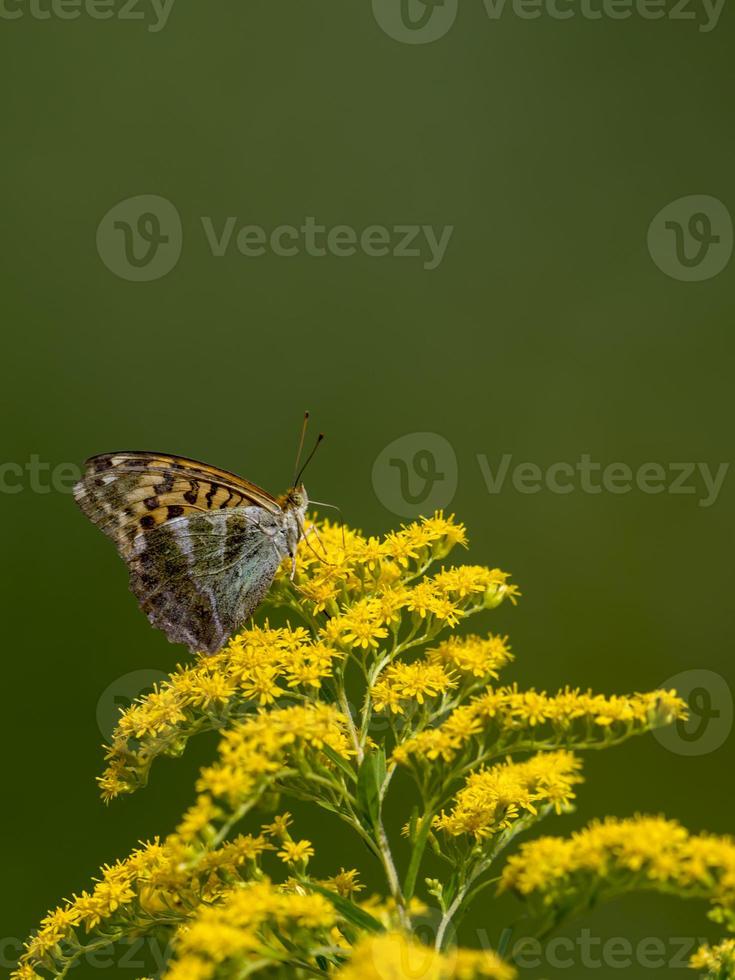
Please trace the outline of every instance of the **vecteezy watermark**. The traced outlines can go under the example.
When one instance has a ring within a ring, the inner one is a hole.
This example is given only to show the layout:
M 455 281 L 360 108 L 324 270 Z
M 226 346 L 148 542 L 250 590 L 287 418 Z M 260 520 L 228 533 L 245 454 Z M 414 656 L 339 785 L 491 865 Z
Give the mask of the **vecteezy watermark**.
M 42 460 L 39 455 L 33 454 L 25 462 L 11 461 L 0 462 L 0 494 L 14 495 L 27 491 L 40 494 L 57 493 L 70 493 L 83 474 L 78 464 L 65 462 L 53 464 Z
M 407 44 L 424 44 L 440 39 L 451 29 L 457 16 L 459 0 L 372 0 L 373 14 L 378 24 L 389 37 Z
M 183 241 L 182 223 L 178 211 L 170 201 L 157 195 L 137 195 L 121 201 L 108 211 L 98 225 L 96 239 L 98 254 L 108 269 L 121 278 L 137 282 L 159 280 L 174 268 L 180 257 Z
M 643 462 L 635 467 L 623 462 L 601 462 L 593 460 L 591 454 L 583 453 L 575 461 L 556 461 L 544 466 L 525 460 L 515 461 L 512 453 L 506 453 L 492 459 L 485 454 L 476 454 L 480 478 L 489 494 L 498 495 L 506 491 L 529 495 L 545 492 L 560 495 L 575 493 L 625 495 L 631 493 L 681 495 L 693 497 L 700 508 L 709 508 L 717 502 L 730 468 L 729 461 L 711 465 L 705 462 Z M 379 453 L 373 465 L 372 474 L 373 487 L 378 498 L 387 509 L 398 516 L 411 518 L 450 506 L 458 486 L 458 460 L 452 445 L 443 436 L 428 432 L 413 432 L 395 439 Z
M 634 942 L 623 936 L 605 937 L 594 935 L 590 929 L 584 927 L 574 936 L 558 936 L 542 941 L 535 937 L 523 936 L 511 940 L 510 935 L 501 935 L 499 946 L 507 959 L 523 970 L 535 970 L 543 966 L 555 970 L 575 970 L 575 976 L 583 969 L 629 969 L 637 967 L 646 970 L 666 969 L 689 969 L 689 958 L 699 947 L 708 941 L 706 937 L 679 936 L 661 937 L 647 936 Z M 490 944 L 485 930 L 479 930 L 482 947 L 489 948 Z
M 175 0 L 0 0 L 0 20 L 18 20 L 24 18 L 39 21 L 71 21 L 83 18 L 102 21 L 114 19 L 121 22 L 144 22 L 149 33 L 158 33 L 167 25 Z
M 457 457 L 451 445 L 443 436 L 429 432 L 410 433 L 395 440 L 383 449 L 374 462 L 372 473 L 373 487 L 378 498 L 389 511 L 401 517 L 413 518 L 446 507 L 451 503 L 457 488 L 458 476 Z
M 269 228 L 230 216 L 218 220 L 206 215 L 199 217 L 205 248 L 214 259 L 236 254 L 248 259 L 259 259 L 269 255 L 281 258 L 293 258 L 297 256 L 347 258 L 360 255 L 373 259 L 387 258 L 419 260 L 426 271 L 436 270 L 443 261 L 454 230 L 454 225 L 408 224 L 353 226 L 345 224 L 323 225 L 313 216 L 307 216 L 293 224 L 280 224 Z M 175 206 L 165 198 L 155 195 L 138 195 L 119 202 L 105 214 L 97 229 L 97 250 L 106 267 L 120 278 L 137 282 L 157 280 L 168 274 L 177 264 L 182 250 L 183 235 L 181 218 Z
M 89 946 L 82 954 L 76 964 L 92 969 L 106 970 L 129 971 L 126 976 L 135 977 L 155 966 L 151 973 L 161 974 L 170 960 L 173 950 L 171 941 L 165 942 L 155 936 L 141 936 L 139 937 L 124 937 L 105 947 Z M 0 937 L 0 968 L 11 970 L 17 968 L 18 960 L 23 951 L 23 943 L 16 937 Z M 62 954 L 66 951 L 67 943 L 63 939 L 58 947 Z
M 104 739 L 109 742 L 120 718 L 120 712 L 130 707 L 135 700 L 153 691 L 156 686 L 169 679 L 169 675 L 158 669 L 140 669 L 125 674 L 112 681 L 99 697 L 96 712 L 96 718 L 99 729 Z
M 513 455 L 505 453 L 493 465 L 485 454 L 478 454 L 477 459 L 487 491 L 492 494 L 500 494 L 507 485 L 520 494 L 534 494 L 545 491 L 560 495 L 578 492 L 594 495 L 605 493 L 623 495 L 636 491 L 650 495 L 663 494 L 696 496 L 699 507 L 710 507 L 716 502 L 730 467 L 730 462 L 719 463 L 715 469 L 705 462 L 645 462 L 634 468 L 624 462 L 612 462 L 605 464 L 593 460 L 590 454 L 581 454 L 577 461 L 556 461 L 543 468 L 536 463 L 524 461 L 513 464 Z
M 398 224 L 392 226 L 372 225 L 360 229 L 344 224 L 329 227 L 318 223 L 314 216 L 306 216 L 298 225 L 282 224 L 270 229 L 254 224 L 244 224 L 230 215 L 217 230 L 211 217 L 202 217 L 201 221 L 212 256 L 222 257 L 234 249 L 245 257 L 258 258 L 270 253 L 276 256 L 289 258 L 302 254 L 320 258 L 330 255 L 337 257 L 350 257 L 360 253 L 368 257 L 421 258 L 424 269 L 433 270 L 441 264 L 454 229 L 450 224 L 436 228 L 432 225 Z
M 716 27 L 725 6 L 725 0 L 483 0 L 488 17 L 493 20 L 498 20 L 505 14 L 511 13 L 518 18 L 526 20 L 536 20 L 544 16 L 554 20 L 564 21 L 576 18 L 592 21 L 611 20 L 620 21 L 635 18 L 651 21 L 662 20 L 692 22 L 697 23 L 699 31 L 706 33 L 711 31 Z
M 725 7 L 725 0 L 482 0 L 489 20 L 494 21 L 512 17 L 530 21 L 542 18 L 559 21 L 578 19 L 593 21 L 609 20 L 622 21 L 634 18 L 645 21 L 664 21 L 695 23 L 700 32 L 707 33 L 716 28 Z M 374 18 L 386 35 L 400 42 L 413 45 L 430 43 L 444 37 L 454 25 L 458 9 L 458 0 L 372 0 Z
M 692 195 L 677 199 L 660 210 L 649 226 L 647 238 L 648 249 L 652 259 L 661 271 L 671 278 L 686 282 L 699 282 L 713 278 L 723 271 L 730 261 L 733 250 L 733 222 L 727 207 L 717 198 L 705 195 Z
M 667 679 L 659 687 L 665 690 L 673 689 L 688 703 L 689 717 L 686 721 L 679 719 L 672 725 L 654 729 L 653 735 L 666 749 L 678 755 L 695 756 L 708 754 L 715 751 L 723 745 L 731 733 L 733 722 L 733 696 L 727 681 L 719 674 L 710 670 L 697 668 L 685 671 Z

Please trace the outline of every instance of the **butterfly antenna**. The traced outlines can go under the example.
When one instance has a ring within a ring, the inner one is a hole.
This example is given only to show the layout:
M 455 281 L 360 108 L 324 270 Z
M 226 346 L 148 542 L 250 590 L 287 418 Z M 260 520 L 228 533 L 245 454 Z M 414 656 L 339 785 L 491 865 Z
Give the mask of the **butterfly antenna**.
M 310 414 L 307 410 L 304 414 L 304 418 L 302 423 L 296 458 L 294 469 L 294 474 L 298 474 L 300 461 Z M 291 485 L 296 487 L 297 476 L 295 475 Z
M 309 500 L 310 504 L 322 507 L 326 507 L 337 511 L 339 515 L 339 519 L 342 536 L 342 543 L 343 549 L 346 549 L 346 543 L 344 527 L 344 520 L 341 509 L 337 505 L 313 500 Z
M 319 433 L 319 434 L 314 447 L 294 479 L 293 487 L 298 486 L 304 472 L 317 450 L 324 437 L 324 433 Z

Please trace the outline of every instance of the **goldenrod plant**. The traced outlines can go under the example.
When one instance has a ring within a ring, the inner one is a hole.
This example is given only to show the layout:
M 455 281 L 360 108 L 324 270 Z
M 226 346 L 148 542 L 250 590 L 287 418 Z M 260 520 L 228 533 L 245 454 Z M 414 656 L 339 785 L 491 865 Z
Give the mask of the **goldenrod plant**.
M 501 866 L 507 848 L 547 817 L 571 811 L 582 776 L 581 752 L 612 746 L 685 716 L 686 706 L 672 690 L 612 697 L 568 688 L 550 694 L 499 683 L 499 675 L 513 659 L 507 636 L 453 632 L 467 620 L 518 599 L 519 591 L 504 571 L 475 565 L 443 566 L 452 549 L 466 545 L 465 527 L 440 513 L 377 539 L 323 522 L 299 549 L 295 574 L 283 567 L 268 599 L 289 626 L 251 625 L 214 656 L 199 656 L 121 714 L 99 784 L 106 802 L 145 786 L 158 759 L 181 756 L 193 736 L 213 730 L 221 735 L 215 758 L 199 772 L 195 800 L 172 833 L 143 844 L 124 859 L 103 867 L 93 886 L 49 912 L 27 944 L 14 980 L 62 977 L 90 953 L 138 937 L 156 937 L 171 952 L 157 974 L 163 980 L 236 980 L 256 974 L 271 978 L 335 977 L 339 980 L 473 980 L 513 980 L 517 969 L 492 950 L 456 948 L 456 925 L 476 897 L 510 890 L 525 902 L 541 936 L 600 901 L 637 888 L 708 899 L 713 919 L 735 930 L 735 841 L 692 833 L 659 815 L 603 820 L 567 838 L 545 837 L 523 842 Z M 376 863 L 385 882 L 385 895 L 368 896 L 357 868 L 328 868 L 328 856 L 297 835 L 287 799 L 312 803 L 348 826 L 361 843 L 354 853 Z M 711 978 L 735 978 L 735 941 L 726 939 L 720 947 L 699 949 L 691 964 Z M 386 808 L 402 813 L 402 838 L 386 829 Z M 427 854 L 446 868 L 439 878 L 427 877 Z M 503 923 L 487 922 L 499 935 Z

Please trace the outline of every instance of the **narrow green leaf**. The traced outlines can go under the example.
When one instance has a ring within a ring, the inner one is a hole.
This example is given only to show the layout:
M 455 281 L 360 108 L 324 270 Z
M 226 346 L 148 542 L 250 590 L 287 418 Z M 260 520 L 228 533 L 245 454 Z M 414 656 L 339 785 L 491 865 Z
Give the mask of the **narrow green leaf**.
M 366 754 L 358 771 L 357 784 L 357 801 L 363 813 L 369 820 L 371 826 L 376 826 L 380 818 L 380 790 L 385 774 L 385 752 L 381 749 Z
M 417 877 L 431 829 L 433 812 L 429 811 L 423 815 L 417 827 L 414 828 L 412 841 L 413 849 L 408 870 L 406 876 L 403 889 L 406 900 L 410 900 L 415 890 Z
M 338 767 L 343 774 L 347 776 L 350 781 L 354 783 L 358 780 L 355 771 L 349 763 L 329 746 L 323 745 L 323 753 Z
M 415 841 L 419 815 L 418 806 L 414 805 L 410 816 L 408 828 L 408 838 L 412 845 Z
M 384 931 L 384 925 L 368 913 L 340 895 L 311 881 L 304 881 L 305 886 L 327 898 L 344 918 L 360 928 L 372 932 Z

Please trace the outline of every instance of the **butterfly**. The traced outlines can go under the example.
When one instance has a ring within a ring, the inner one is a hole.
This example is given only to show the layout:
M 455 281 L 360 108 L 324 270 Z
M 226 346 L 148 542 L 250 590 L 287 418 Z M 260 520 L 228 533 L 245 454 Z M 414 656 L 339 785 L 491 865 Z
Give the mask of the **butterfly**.
M 254 484 L 227 471 L 183 457 L 149 452 L 116 452 L 94 456 L 86 462 L 83 474 L 73 491 L 75 499 L 88 518 L 112 539 L 129 569 L 131 589 L 151 623 L 164 631 L 171 642 L 186 644 L 194 652 L 216 653 L 263 601 L 283 560 L 290 556 L 293 570 L 297 546 L 304 535 L 304 519 L 309 501 L 300 477 L 322 438 L 321 434 L 316 445 L 288 491 L 277 498 Z M 307 414 L 299 443 L 299 458 L 303 444 Z

